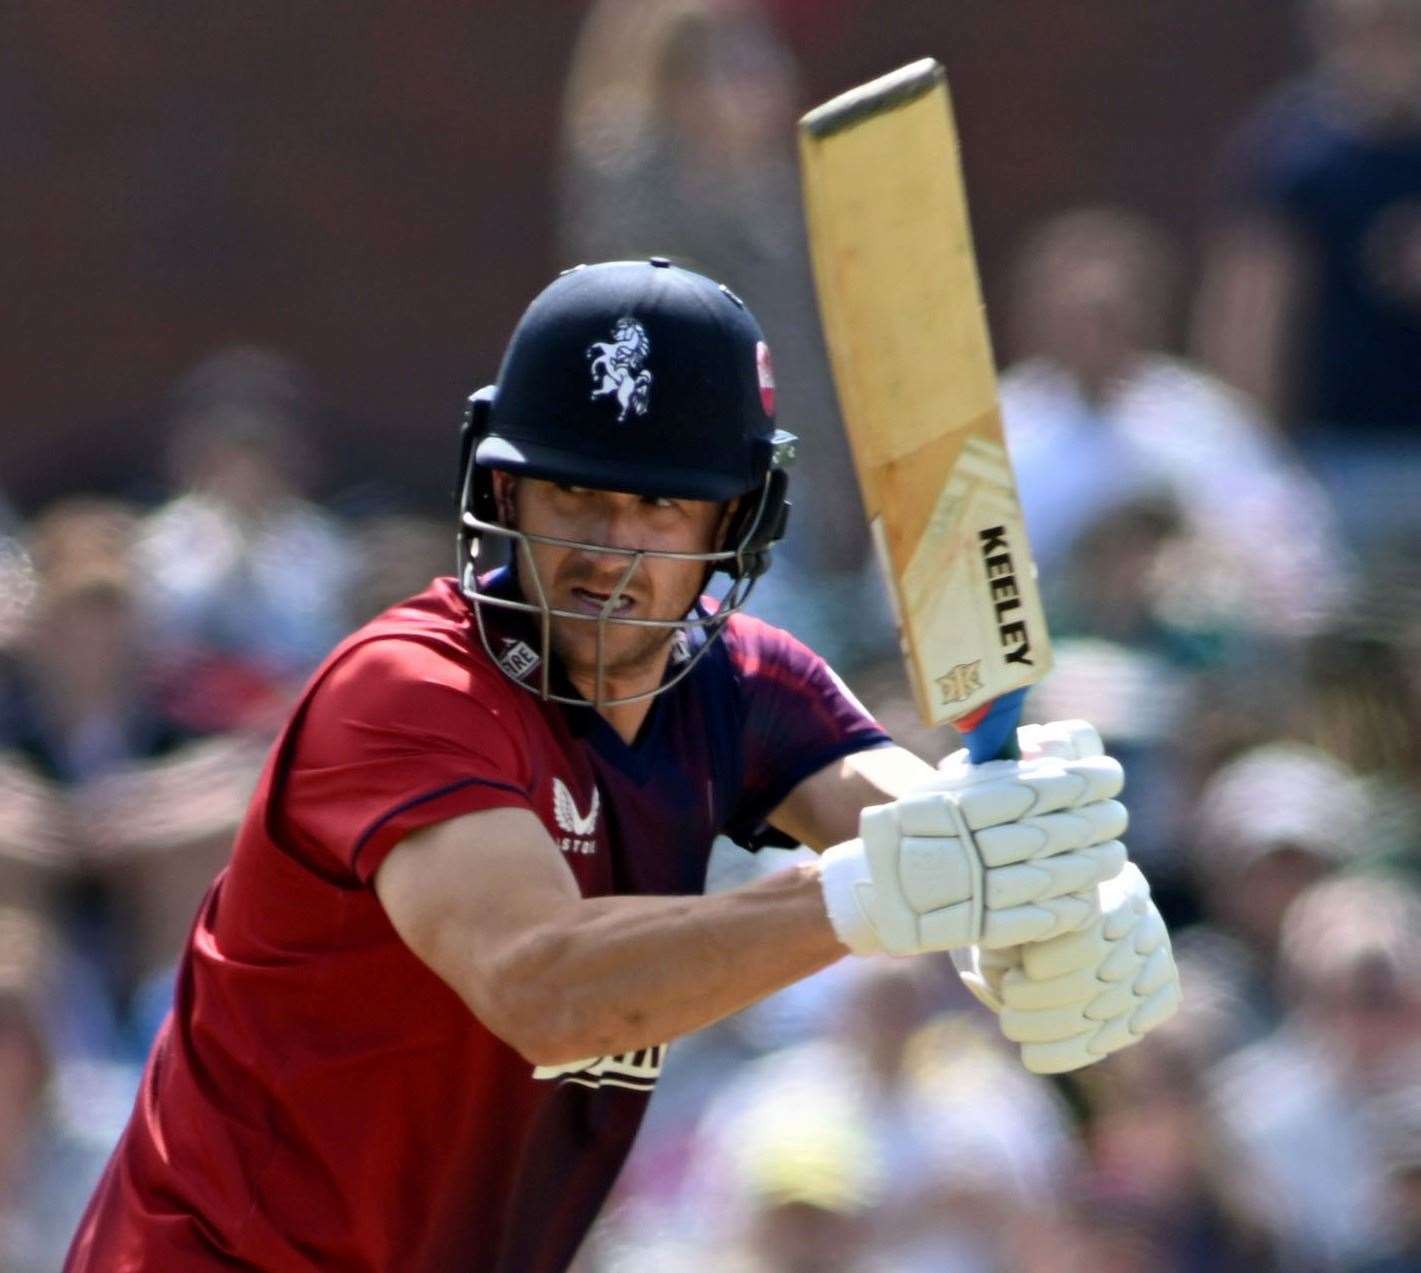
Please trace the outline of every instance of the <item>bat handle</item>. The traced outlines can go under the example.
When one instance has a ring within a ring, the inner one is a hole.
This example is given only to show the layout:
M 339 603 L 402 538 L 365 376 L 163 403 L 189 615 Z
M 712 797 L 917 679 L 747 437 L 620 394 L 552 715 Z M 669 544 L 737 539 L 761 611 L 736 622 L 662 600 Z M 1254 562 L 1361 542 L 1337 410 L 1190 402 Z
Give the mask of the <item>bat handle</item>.
M 1016 730 L 1027 689 L 1023 688 L 1002 695 L 955 723 L 966 747 L 971 763 L 980 764 L 999 759 L 1017 759 L 1020 754 L 1016 739 Z

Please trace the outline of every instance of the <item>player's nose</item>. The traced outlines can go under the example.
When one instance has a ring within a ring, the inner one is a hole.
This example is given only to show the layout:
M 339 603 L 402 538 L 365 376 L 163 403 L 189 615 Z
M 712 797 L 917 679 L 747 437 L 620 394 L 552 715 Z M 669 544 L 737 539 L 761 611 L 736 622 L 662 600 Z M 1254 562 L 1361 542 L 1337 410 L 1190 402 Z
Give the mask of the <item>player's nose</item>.
M 645 548 L 646 531 L 643 502 L 639 496 L 620 492 L 602 492 L 597 502 L 588 542 L 593 545 L 619 551 L 592 554 L 600 558 L 608 557 L 621 561 L 623 568 L 628 563 L 624 553 Z

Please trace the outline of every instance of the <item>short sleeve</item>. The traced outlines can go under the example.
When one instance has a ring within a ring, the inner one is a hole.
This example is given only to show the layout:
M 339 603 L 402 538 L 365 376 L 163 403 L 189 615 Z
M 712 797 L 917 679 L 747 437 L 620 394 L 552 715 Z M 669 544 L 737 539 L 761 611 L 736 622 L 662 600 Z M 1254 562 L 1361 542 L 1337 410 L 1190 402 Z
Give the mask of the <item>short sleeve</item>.
M 800 782 L 847 754 L 890 743 L 892 739 L 823 659 L 787 633 L 760 622 L 739 618 L 731 633 L 731 658 L 738 671 L 743 708 L 743 784 L 734 815 L 726 830 L 733 839 L 753 847 L 790 841 L 765 832 L 765 819 Z
M 334 664 L 309 693 L 287 742 L 285 772 L 276 799 L 276 822 L 306 851 L 336 862 L 367 884 L 398 841 L 418 828 L 484 809 L 511 806 L 531 808 L 528 747 L 507 691 L 495 678 L 441 650 L 411 639 L 385 638 L 356 646 Z

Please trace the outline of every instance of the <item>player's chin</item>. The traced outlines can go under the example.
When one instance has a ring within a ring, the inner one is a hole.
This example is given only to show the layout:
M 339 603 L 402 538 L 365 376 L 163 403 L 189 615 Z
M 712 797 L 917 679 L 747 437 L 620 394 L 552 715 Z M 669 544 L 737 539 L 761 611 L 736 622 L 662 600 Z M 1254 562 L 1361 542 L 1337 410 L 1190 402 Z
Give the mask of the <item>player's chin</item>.
M 674 630 L 619 623 L 612 619 L 603 625 L 599 659 L 604 672 L 635 669 L 664 656 L 675 636 Z M 571 671 L 595 671 L 599 661 L 598 626 L 597 622 L 563 619 L 554 621 L 553 644 Z

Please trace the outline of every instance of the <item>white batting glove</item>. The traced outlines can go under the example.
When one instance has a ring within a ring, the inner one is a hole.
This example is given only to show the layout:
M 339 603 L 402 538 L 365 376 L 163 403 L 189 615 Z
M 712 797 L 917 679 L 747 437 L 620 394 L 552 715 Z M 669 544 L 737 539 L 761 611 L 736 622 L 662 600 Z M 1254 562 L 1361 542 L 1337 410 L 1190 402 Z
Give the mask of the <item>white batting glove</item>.
M 1018 749 L 1023 759 L 1038 759 L 1044 756 L 1073 760 L 1105 755 L 1103 742 L 1097 730 L 1086 721 L 1072 719 L 1043 724 L 1030 724 L 1019 727 L 1016 732 Z M 1020 947 L 989 950 L 974 946 L 952 951 L 952 960 L 963 982 L 976 998 L 996 1014 L 1002 1012 L 1001 983 L 1007 971 L 1022 964 Z M 942 772 L 961 773 L 971 769 L 967 751 L 962 748 L 939 761 L 937 768 Z
M 1016 732 L 1018 748 L 1023 760 L 1038 759 L 1048 755 L 1065 761 L 1105 755 L 1105 749 L 1098 731 L 1085 720 L 1072 719 L 1043 724 L 1030 724 L 1019 727 Z M 1020 950 L 1016 948 L 985 950 L 976 945 L 952 951 L 952 960 L 963 983 L 979 1001 L 996 1013 L 1001 1013 L 1000 982 L 1007 970 L 1020 964 Z M 938 769 L 945 773 L 967 773 L 971 768 L 967 750 L 960 749 L 938 762 Z
M 937 782 L 886 805 L 863 810 L 859 838 L 830 848 L 821 858 L 821 878 L 829 917 L 839 938 L 853 952 L 905 955 L 974 945 L 997 948 L 1045 940 L 1086 927 L 1099 917 L 1095 886 L 1118 873 L 1127 859 L 1118 838 L 1128 822 L 1125 808 L 1112 798 L 1123 787 L 1123 774 L 1117 761 L 1101 755 L 1069 760 L 1049 756 L 948 769 Z
M 1016 966 L 980 969 L 985 981 L 999 998 L 1001 1027 L 1006 1038 L 1020 1045 L 1025 1068 L 1042 1075 L 1079 1069 L 1138 1041 L 1173 1015 L 1180 1003 L 1180 982 L 1166 927 L 1151 898 L 1148 883 L 1134 863 L 1127 863 L 1118 876 L 1097 887 L 1102 916 L 1084 929 L 1021 948 L 1007 957 Z

